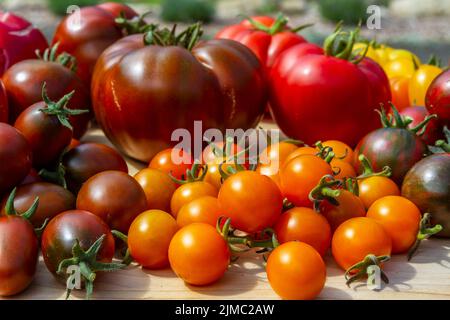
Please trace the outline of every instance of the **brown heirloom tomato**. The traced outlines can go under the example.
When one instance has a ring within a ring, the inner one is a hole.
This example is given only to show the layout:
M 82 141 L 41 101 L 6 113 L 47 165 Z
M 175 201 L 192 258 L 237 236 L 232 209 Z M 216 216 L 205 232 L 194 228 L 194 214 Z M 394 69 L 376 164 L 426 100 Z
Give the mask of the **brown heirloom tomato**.
M 1 79 L 0 80 L 0 122 L 8 122 L 8 103 L 6 93 L 6 89 L 5 91 L 4 85 Z
M 96 118 L 108 138 L 124 153 L 136 159 L 147 162 L 158 152 L 175 144 L 170 140 L 174 129 L 183 128 L 193 132 L 194 121 L 202 121 L 202 128 L 232 129 L 237 128 L 247 129 L 256 126 L 263 114 L 267 95 L 263 69 L 255 55 L 242 44 L 229 40 L 213 40 L 196 43 L 201 32 L 199 24 L 189 27 L 184 35 L 175 39 L 170 30 L 155 29 L 148 33 L 129 36 L 121 39 L 104 51 L 97 63 L 94 71 L 91 88 Z

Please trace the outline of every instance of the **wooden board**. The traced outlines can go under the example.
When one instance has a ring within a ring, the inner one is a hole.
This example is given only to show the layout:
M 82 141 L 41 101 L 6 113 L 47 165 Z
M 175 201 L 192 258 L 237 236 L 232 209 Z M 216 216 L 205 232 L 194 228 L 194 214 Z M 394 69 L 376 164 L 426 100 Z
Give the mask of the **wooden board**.
M 268 283 L 261 258 L 246 254 L 236 262 L 232 264 L 224 277 L 218 282 L 210 286 L 202 287 L 195 287 L 184 284 L 170 269 L 162 270 L 144 270 L 138 266 L 132 265 L 128 269 L 100 276 L 95 283 L 94 299 L 243 299 L 247 300 L 256 299 L 279 299 Z M 407 263 L 405 255 L 394 256 L 385 266 L 385 271 L 390 279 L 390 284 L 377 291 L 369 290 L 364 282 L 355 283 L 350 289 L 346 286 L 342 271 L 328 254 L 326 258 L 327 268 L 327 281 L 324 289 L 318 298 L 325 299 L 450 299 L 450 240 L 438 239 L 425 240 L 411 263 Z M 38 267 L 37 275 L 31 286 L 24 292 L 13 299 L 65 299 L 65 290 L 63 285 L 55 280 L 47 270 L 41 258 Z M 100 130 L 91 130 L 84 140 L 108 143 Z M 130 173 L 134 173 L 141 168 L 142 164 L 129 160 Z M 84 299 L 84 292 L 74 292 L 73 299 Z

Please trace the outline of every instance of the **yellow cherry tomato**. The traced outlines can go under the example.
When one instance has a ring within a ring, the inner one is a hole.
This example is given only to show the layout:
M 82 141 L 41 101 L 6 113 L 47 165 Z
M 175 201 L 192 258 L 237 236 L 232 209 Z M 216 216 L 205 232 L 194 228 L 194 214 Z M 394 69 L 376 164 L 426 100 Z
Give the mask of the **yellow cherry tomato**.
M 412 77 L 416 70 L 415 71 L 415 66 L 412 58 L 410 57 L 408 58 L 399 58 L 388 62 L 384 65 L 384 69 L 386 73 L 389 78 L 401 76 Z
M 367 52 L 365 56 L 372 59 L 373 60 L 378 63 L 379 63 L 379 57 L 378 53 L 375 49 L 374 47 L 367 43 L 365 43 L 359 42 L 361 43 L 356 43 L 353 48 L 353 53 L 356 53 L 361 54 L 365 51 L 367 46 L 368 46 Z
M 393 49 L 388 52 L 388 59 L 391 61 L 402 59 L 414 60 L 417 66 L 418 66 L 422 63 L 421 62 L 417 55 L 416 55 L 410 51 L 403 49 Z
M 442 71 L 442 69 L 436 66 L 430 65 L 425 64 L 420 66 L 415 72 L 410 80 L 409 85 L 409 101 L 411 105 L 425 106 L 425 96 L 428 88 L 431 83 Z

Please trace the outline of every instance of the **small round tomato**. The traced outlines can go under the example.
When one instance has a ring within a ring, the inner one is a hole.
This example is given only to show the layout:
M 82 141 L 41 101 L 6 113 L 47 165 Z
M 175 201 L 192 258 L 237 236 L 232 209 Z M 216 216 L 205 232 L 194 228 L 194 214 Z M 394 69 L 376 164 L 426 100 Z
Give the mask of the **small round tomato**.
M 200 222 L 209 224 L 215 227 L 219 217 L 224 215 L 222 210 L 216 197 L 208 196 L 198 198 L 184 205 L 180 210 L 177 216 L 177 222 L 180 227 L 183 227 L 189 224 L 196 222 Z
M 213 226 L 203 223 L 193 223 L 182 228 L 175 234 L 170 243 L 168 252 L 170 265 L 174 272 L 187 283 L 193 285 L 206 285 L 215 282 L 221 278 L 227 269 L 230 261 L 230 251 L 226 242 Z
M 177 179 L 181 179 L 186 178 L 186 171 L 192 168 L 193 161 L 192 156 L 182 150 L 174 148 L 168 148 L 157 153 L 152 159 L 149 164 L 149 168 L 157 169 L 170 174 Z
M 363 260 L 367 255 L 372 254 L 376 256 L 388 256 L 391 254 L 392 244 L 389 234 L 384 229 L 381 224 L 374 220 L 366 217 L 359 217 L 347 220 L 338 227 L 334 233 L 332 240 L 332 253 L 335 260 L 340 267 L 346 270 L 357 263 Z
M 415 66 L 413 61 L 411 57 L 407 58 L 402 57 L 404 58 L 399 58 L 388 62 L 384 65 L 384 69 L 388 78 L 396 77 L 397 76 L 401 76 L 412 77 L 415 71 Z
M 227 178 L 219 192 L 218 199 L 225 216 L 231 219 L 231 225 L 240 230 L 249 233 L 257 232 L 273 225 L 276 221 L 281 213 L 283 200 L 281 193 L 277 185 L 269 177 L 261 175 L 252 171 L 240 171 Z
M 172 179 L 166 173 L 156 169 L 146 168 L 138 172 L 134 177 L 141 186 L 145 192 L 149 209 L 157 209 L 169 212 L 171 199 L 176 189 L 176 185 Z
M 208 182 L 202 181 L 196 181 L 194 182 L 189 182 L 180 186 L 173 194 L 170 204 L 171 211 L 172 215 L 176 218 L 178 213 L 183 206 L 188 203 L 196 199 L 204 196 L 208 196 L 217 197 L 218 192 L 216 188 Z
M 400 111 L 410 106 L 409 97 L 409 85 L 410 77 L 404 76 L 398 76 L 389 78 L 390 87 L 391 91 L 392 98 L 392 102 L 396 107 Z
M 282 165 L 286 164 L 286 163 L 295 158 L 301 155 L 315 155 L 318 153 L 317 149 L 312 147 L 306 146 L 302 147 L 300 147 L 295 150 L 289 154 Z
M 311 202 L 309 198 L 309 194 L 313 188 L 317 185 L 322 177 L 326 175 L 330 175 L 333 173 L 329 164 L 322 159 L 314 155 L 303 155 L 295 158 L 286 163 L 281 169 L 280 174 L 280 183 L 283 196 L 285 197 L 296 206 L 311 207 Z
M 279 177 L 278 175 L 281 167 L 292 153 L 299 148 L 296 144 L 288 141 L 281 141 L 281 142 L 270 145 L 260 154 L 260 160 L 261 164 L 257 167 L 256 171 L 262 174 L 271 177 L 278 185 L 279 181 Z
M 330 147 L 332 148 L 335 155 L 335 159 L 337 159 L 350 163 L 353 161 L 353 150 L 346 143 L 336 140 L 328 140 L 324 142 L 321 143 L 325 147 Z
M 160 210 L 149 210 L 138 215 L 131 225 L 128 234 L 128 245 L 130 253 L 134 260 L 145 268 L 154 269 L 159 269 L 165 267 L 169 264 L 168 255 L 168 248 L 173 236 L 178 230 L 178 226 L 175 220 L 170 214 Z
M 362 201 L 366 209 L 367 209 L 377 200 L 383 197 L 392 195 L 393 196 L 400 195 L 400 191 L 396 183 L 390 179 L 386 177 L 382 176 L 373 176 L 358 181 L 359 197 Z
M 421 219 L 421 215 L 420 211 L 414 203 L 404 197 L 398 196 L 386 196 L 375 201 L 370 207 L 367 213 L 367 217 L 375 220 L 381 224 L 392 240 L 392 253 L 403 253 L 409 250 L 415 242 L 419 228 L 419 224 Z
M 319 253 L 311 246 L 302 242 L 291 241 L 283 244 L 274 249 L 268 258 L 266 270 L 269 282 L 273 290 L 283 299 L 298 300 L 308 300 L 313 299 L 318 296 L 324 286 L 326 278 L 326 266 Z
M 323 256 L 330 246 L 331 240 L 331 229 L 329 224 L 325 217 L 310 208 L 300 207 L 294 207 L 281 215 L 274 227 L 275 233 L 279 242 L 284 243 L 290 241 L 300 241 L 309 244 Z
M 208 165 L 208 169 L 204 177 L 203 181 L 210 183 L 212 185 L 218 190 L 221 188 L 222 184 L 222 176 L 221 176 L 219 168 L 221 164 L 219 161 L 215 161 L 217 162 L 211 162 L 206 165 Z M 222 170 L 226 172 L 227 168 L 230 167 L 235 167 L 235 165 L 231 164 L 223 164 L 222 166 Z
M 356 170 L 354 168 L 349 162 L 336 158 L 330 162 L 330 165 L 332 169 L 335 173 L 335 178 L 337 179 L 352 178 L 357 176 Z
M 428 88 L 432 82 L 443 70 L 437 66 L 425 64 L 419 67 L 415 72 L 412 77 L 409 84 L 409 99 L 411 105 L 425 106 L 425 98 Z
M 235 155 L 243 150 L 240 146 L 234 143 L 229 143 L 221 141 L 212 143 L 214 144 L 206 146 L 202 153 L 202 159 L 203 163 L 220 163 L 224 160 Z

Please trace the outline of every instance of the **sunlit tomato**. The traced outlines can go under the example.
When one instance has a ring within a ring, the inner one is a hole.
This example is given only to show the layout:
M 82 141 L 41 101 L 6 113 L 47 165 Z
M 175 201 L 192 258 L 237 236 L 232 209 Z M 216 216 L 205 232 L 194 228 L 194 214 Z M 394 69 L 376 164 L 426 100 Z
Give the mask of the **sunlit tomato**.
M 335 198 L 339 205 L 335 205 L 327 200 L 323 200 L 320 205 L 319 209 L 321 214 L 327 219 L 333 231 L 340 225 L 344 222 L 352 218 L 359 217 L 364 217 L 366 213 L 364 206 L 361 200 L 355 195 L 351 192 L 347 190 L 340 190 L 340 194 Z
M 193 285 L 205 285 L 210 284 L 220 279 L 228 268 L 230 257 L 230 252 L 226 242 L 213 226 L 203 223 L 193 223 L 182 228 L 175 234 L 170 243 L 168 255 L 171 267 L 176 274 L 187 283 Z
M 169 213 L 159 210 L 149 210 L 140 214 L 132 223 L 128 232 L 128 245 L 131 255 L 136 262 L 146 268 L 153 269 L 157 269 L 165 267 L 169 264 L 168 255 L 168 248 L 173 236 L 178 230 L 178 226 L 175 220 Z
M 397 76 L 389 78 L 390 86 L 392 97 L 392 102 L 397 108 L 400 111 L 410 106 L 409 99 L 409 85 L 410 77 L 406 76 Z
M 184 205 L 180 210 L 177 216 L 177 222 L 180 227 L 183 227 L 189 224 L 196 222 L 200 222 L 209 224 L 215 227 L 219 217 L 224 215 L 217 198 L 210 196 L 206 196 L 204 197 L 198 198 Z
M 134 177 L 141 186 L 145 192 L 149 209 L 157 209 L 165 211 L 170 213 L 170 203 L 172 196 L 176 189 L 176 186 L 172 179 L 166 173 L 156 169 L 146 168 L 138 172 Z
M 426 95 L 426 106 L 428 110 L 431 114 L 437 114 L 442 124 L 449 126 L 450 124 L 450 70 L 446 70 L 437 77 L 434 80 L 430 85 Z
M 412 58 L 397 58 L 399 59 L 392 60 L 388 62 L 384 65 L 384 69 L 389 79 L 390 78 L 400 76 L 412 77 L 415 71 L 415 66 L 413 61 Z
M 157 153 L 152 159 L 149 164 L 149 168 L 156 169 L 160 170 L 169 174 L 178 179 L 186 178 L 186 170 L 191 169 L 193 162 L 192 157 L 188 153 L 178 149 L 174 148 L 168 148 Z
M 318 152 L 319 151 L 315 148 L 307 146 L 303 146 L 305 147 L 300 147 L 295 150 L 288 155 L 285 160 L 283 164 L 283 165 L 293 159 L 301 155 L 316 155 Z
M 281 215 L 274 227 L 277 238 L 280 243 L 284 243 L 290 241 L 300 241 L 309 244 L 323 256 L 327 251 L 330 246 L 331 240 L 331 229 L 329 224 L 325 217 L 310 208 L 300 207 L 294 207 Z
M 421 219 L 421 213 L 417 206 L 412 202 L 404 197 L 396 196 L 386 196 L 375 201 L 370 207 L 367 213 L 367 217 L 375 220 L 381 224 L 392 240 L 392 253 L 403 253 L 408 251 L 415 242 L 419 228 L 419 224 Z
M 366 50 L 367 47 L 367 53 L 366 51 L 365 57 L 371 58 L 374 61 L 378 63 L 380 63 L 380 57 L 377 51 L 374 47 L 367 43 L 363 43 L 359 42 L 361 43 L 355 43 L 355 45 L 353 47 L 353 52 L 360 54 L 361 54 Z
M 204 196 L 208 196 L 217 197 L 218 191 L 214 186 L 207 182 L 203 181 L 197 181 L 195 182 L 189 182 L 180 186 L 173 194 L 170 204 L 171 211 L 172 215 L 176 218 L 178 213 L 183 206 L 188 203 L 196 199 Z
M 337 140 L 328 140 L 321 143 L 325 147 L 330 147 L 332 148 L 335 155 L 335 158 L 351 163 L 353 160 L 353 152 L 352 148 L 345 143 Z
M 271 177 L 278 185 L 279 181 L 279 177 L 278 174 L 281 167 L 292 153 L 298 149 L 297 145 L 288 141 L 281 141 L 281 142 L 270 145 L 260 154 L 260 159 L 261 164 L 258 166 L 256 171 L 262 174 Z
M 334 233 L 332 240 L 332 253 L 335 260 L 340 267 L 346 270 L 355 264 L 363 260 L 368 254 L 372 254 L 376 256 L 382 256 L 391 254 L 392 243 L 389 235 L 384 229 L 381 224 L 374 220 L 366 217 L 358 217 L 346 221 L 339 226 Z
M 309 199 L 309 194 L 314 187 L 318 184 L 321 178 L 325 175 L 330 175 L 333 173 L 329 164 L 319 157 L 312 155 L 301 155 L 287 162 L 280 170 L 280 183 L 283 196 L 295 205 L 298 206 L 311 207 L 311 202 Z
M 227 178 L 219 192 L 218 199 L 225 216 L 231 219 L 231 225 L 239 230 L 250 233 L 256 232 L 272 226 L 276 221 L 281 213 L 283 200 L 281 193 L 277 185 L 269 177 L 261 175 L 252 171 L 241 171 Z
M 211 162 L 207 164 L 208 166 L 208 170 L 206 174 L 205 173 L 204 181 L 209 183 L 215 187 L 218 191 L 221 187 L 222 185 L 222 176 L 221 176 L 219 168 L 221 164 L 219 161 L 214 161 L 216 162 Z M 226 172 L 226 171 L 228 167 L 235 167 L 235 165 L 231 164 L 222 164 L 222 170 Z
M 404 59 L 408 59 L 415 62 L 416 65 L 421 65 L 421 61 L 420 61 L 419 57 L 410 51 L 403 49 L 393 49 L 388 51 L 388 59 L 391 60 Z
M 269 282 L 272 288 L 281 298 L 293 300 L 307 300 L 314 299 L 321 291 L 324 286 L 326 278 L 326 267 L 319 253 L 311 246 L 302 242 L 291 241 L 283 244 L 273 250 L 268 259 L 266 269 Z
M 353 166 L 349 162 L 339 159 L 336 158 L 331 161 L 330 165 L 333 170 L 336 174 L 335 177 L 336 179 L 340 179 L 352 177 L 356 177 L 357 175 L 355 170 Z
M 441 124 L 438 117 L 435 119 L 431 119 L 428 123 L 424 132 L 420 137 L 426 144 L 430 145 L 434 145 L 435 142 L 443 136 L 443 132 Z M 410 123 L 409 127 L 413 128 L 422 122 L 426 117 L 430 115 L 426 107 L 422 106 L 411 106 L 404 109 L 399 114 L 404 117 L 406 116 L 411 118 L 412 122 Z
M 409 83 L 409 100 L 411 105 L 425 106 L 425 98 L 428 88 L 432 82 L 442 71 L 442 69 L 436 66 L 424 64 L 419 67 L 415 72 L 412 77 Z
M 366 209 L 367 209 L 377 200 L 386 196 L 395 196 L 400 195 L 400 190 L 396 183 L 390 179 L 386 177 L 380 176 L 372 176 L 358 181 L 359 197 L 362 201 Z

